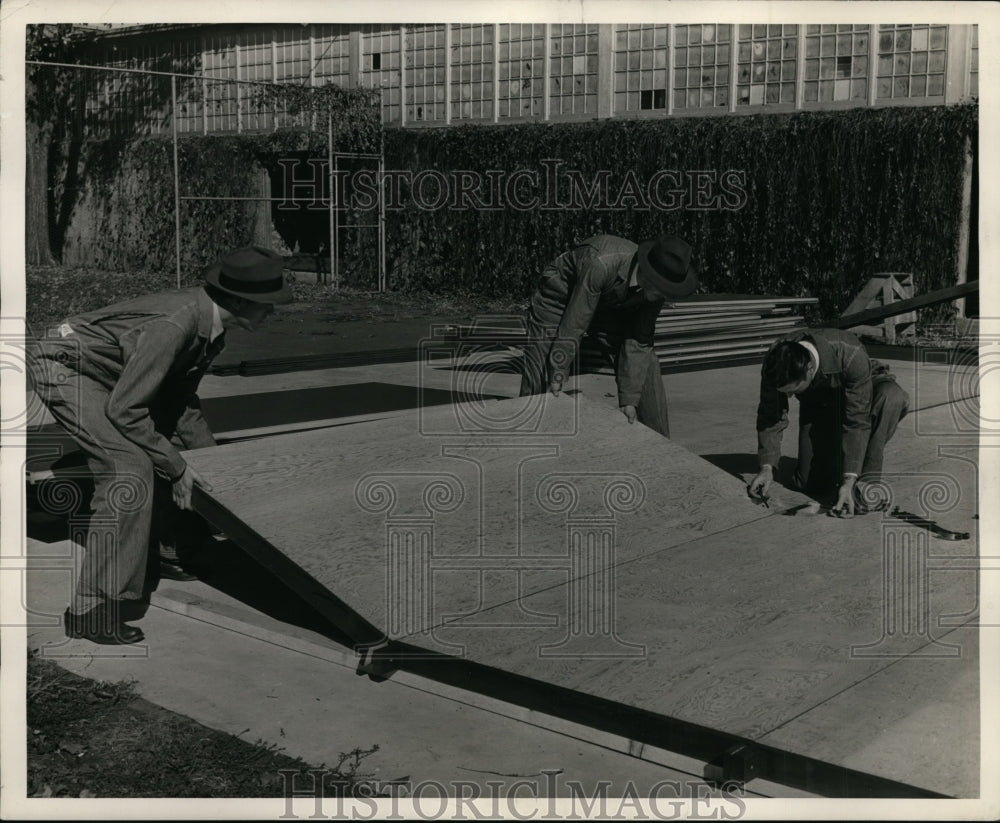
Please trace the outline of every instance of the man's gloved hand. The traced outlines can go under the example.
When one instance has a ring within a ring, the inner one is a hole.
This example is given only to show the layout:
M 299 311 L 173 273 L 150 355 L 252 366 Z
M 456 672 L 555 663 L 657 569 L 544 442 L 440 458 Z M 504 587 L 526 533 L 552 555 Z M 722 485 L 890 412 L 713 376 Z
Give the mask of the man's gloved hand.
M 557 396 L 561 393 L 563 383 L 562 379 L 558 377 L 554 377 L 549 384 L 549 389 L 553 396 Z
M 846 476 L 839 487 L 837 500 L 830 512 L 836 516 L 849 518 L 853 517 L 855 512 L 854 489 L 856 478 L 853 476 Z
M 767 495 L 768 490 L 773 480 L 773 471 L 771 465 L 765 465 L 751 481 L 748 488 L 749 494 L 754 497 L 763 498 Z
M 626 405 L 621 407 L 621 410 L 628 420 L 629 424 L 634 424 L 637 418 L 637 414 L 635 406 L 631 405 Z
M 184 473 L 172 484 L 172 496 L 175 503 L 181 510 L 191 510 L 191 496 L 194 484 L 210 492 L 212 487 L 199 473 L 190 466 L 186 466 Z

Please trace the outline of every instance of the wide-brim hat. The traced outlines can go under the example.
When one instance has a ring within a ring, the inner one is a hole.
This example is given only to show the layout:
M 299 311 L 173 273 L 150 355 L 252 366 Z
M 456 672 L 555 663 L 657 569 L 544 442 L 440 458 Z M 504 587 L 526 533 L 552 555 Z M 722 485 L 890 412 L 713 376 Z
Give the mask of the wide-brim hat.
M 697 271 L 691 264 L 692 247 L 681 238 L 673 236 L 662 236 L 657 239 L 639 243 L 637 254 L 638 260 L 638 281 L 640 285 L 654 289 L 667 298 L 679 298 L 687 296 L 694 292 L 697 287 Z
M 293 298 L 292 289 L 284 275 L 284 259 L 274 251 L 258 246 L 251 246 L 231 251 L 205 270 L 204 275 L 206 282 L 224 292 L 255 302 L 276 304 L 291 302 Z

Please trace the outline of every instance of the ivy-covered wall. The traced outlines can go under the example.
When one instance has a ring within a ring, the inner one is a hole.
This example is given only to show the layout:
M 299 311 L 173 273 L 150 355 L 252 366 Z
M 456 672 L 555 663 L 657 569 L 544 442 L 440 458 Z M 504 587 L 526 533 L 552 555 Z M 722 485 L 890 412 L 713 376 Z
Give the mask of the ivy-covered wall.
M 577 169 L 587 182 L 609 169 L 610 205 L 641 204 L 642 189 L 660 170 L 676 171 L 659 190 L 659 204 L 674 208 L 570 208 L 488 211 L 408 208 L 388 215 L 393 284 L 496 294 L 526 294 L 543 264 L 580 239 L 601 231 L 640 240 L 663 232 L 679 234 L 693 243 L 704 292 L 818 296 L 823 317 L 839 315 L 874 272 L 913 272 L 916 294 L 955 283 L 962 183 L 967 137 L 975 151 L 977 108 L 971 105 L 728 117 L 610 121 L 557 126 L 535 125 L 499 128 L 467 127 L 387 132 L 386 151 L 388 168 L 506 170 L 530 168 L 560 176 Z M 570 194 L 564 185 L 554 197 L 546 190 L 540 197 L 566 201 Z M 724 173 L 739 172 L 727 188 Z
M 952 107 L 922 107 L 748 116 L 388 130 L 385 135 L 385 167 L 397 173 L 396 203 L 387 212 L 388 275 L 391 289 L 520 297 L 526 295 L 544 263 L 591 233 L 615 233 L 638 240 L 663 232 L 681 234 L 694 245 L 703 291 L 818 296 L 822 317 L 840 314 L 873 272 L 912 271 L 918 293 L 955 283 L 962 183 L 968 139 L 975 151 L 978 109 L 972 104 Z M 62 262 L 120 269 L 174 269 L 172 146 L 168 140 L 144 139 L 123 144 L 102 143 L 89 146 L 77 205 L 68 226 Z M 325 135 L 322 131 L 182 139 L 179 146 L 183 194 L 249 196 L 266 170 L 273 185 L 283 172 L 278 161 L 294 154 L 325 157 Z M 186 201 L 182 210 L 183 264 L 191 273 L 223 250 L 259 238 L 259 212 L 254 204 Z M 274 221 L 287 238 L 295 216 Z M 439 197 L 442 181 L 451 188 L 446 199 Z M 322 235 L 327 223 L 319 219 L 314 230 Z M 345 255 L 371 253 L 352 246 Z

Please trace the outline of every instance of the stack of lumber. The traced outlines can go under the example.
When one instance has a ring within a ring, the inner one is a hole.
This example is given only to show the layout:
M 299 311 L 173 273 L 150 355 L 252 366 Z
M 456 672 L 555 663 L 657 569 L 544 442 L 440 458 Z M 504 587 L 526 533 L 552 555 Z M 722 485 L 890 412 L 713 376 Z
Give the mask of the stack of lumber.
M 654 343 L 660 366 L 708 365 L 757 358 L 779 337 L 805 325 L 804 319 L 797 311 L 799 307 L 817 303 L 814 297 L 781 297 L 712 294 L 693 296 L 664 304 L 657 322 Z M 471 325 L 452 328 L 449 336 L 452 340 L 494 342 L 504 341 L 515 347 L 525 337 L 521 318 L 481 318 Z M 611 372 L 613 351 L 597 337 L 587 336 L 583 342 L 580 363 L 580 371 L 604 373 Z
M 661 366 L 722 363 L 758 357 L 779 337 L 805 325 L 804 318 L 795 311 L 798 307 L 817 303 L 817 298 L 769 297 L 734 295 L 697 295 L 665 304 L 657 321 L 654 345 Z M 611 371 L 611 351 L 597 339 L 588 338 L 584 341 L 581 354 L 581 371 L 596 372 Z

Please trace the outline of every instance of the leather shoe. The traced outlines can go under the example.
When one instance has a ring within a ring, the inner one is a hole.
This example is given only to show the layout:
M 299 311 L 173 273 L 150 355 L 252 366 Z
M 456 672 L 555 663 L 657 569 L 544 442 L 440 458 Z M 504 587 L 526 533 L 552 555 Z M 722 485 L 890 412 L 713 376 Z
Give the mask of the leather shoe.
M 71 638 L 83 638 L 102 645 L 122 645 L 136 643 L 144 639 L 144 633 L 137 627 L 125 624 L 112 613 L 112 608 L 107 604 L 102 604 L 87 612 L 79 615 L 72 613 L 68 608 L 64 614 L 64 627 L 66 635 Z
M 198 579 L 197 576 L 185 571 L 178 560 L 161 557 L 159 561 L 159 575 L 160 579 L 166 579 L 178 581 L 193 581 Z

